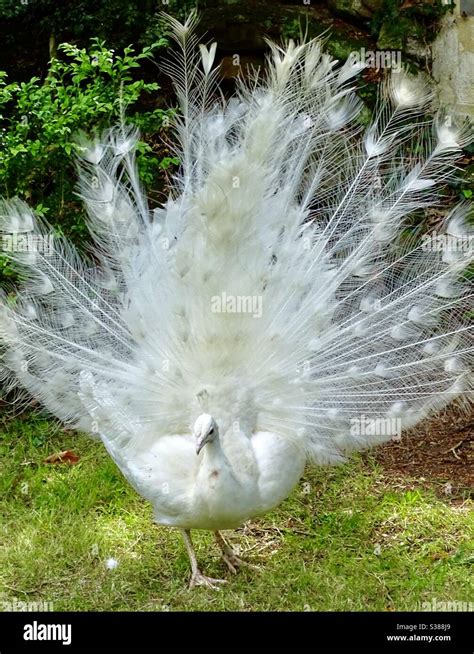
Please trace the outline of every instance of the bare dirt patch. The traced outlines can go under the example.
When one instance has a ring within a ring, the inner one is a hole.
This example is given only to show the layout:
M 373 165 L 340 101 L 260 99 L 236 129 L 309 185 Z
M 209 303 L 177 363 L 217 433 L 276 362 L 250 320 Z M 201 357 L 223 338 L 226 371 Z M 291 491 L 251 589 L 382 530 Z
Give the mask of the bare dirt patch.
M 474 414 L 463 411 L 458 407 L 452 406 L 404 434 L 399 442 L 391 442 L 374 450 L 372 454 L 388 476 L 399 479 L 403 478 L 408 486 L 420 485 L 433 487 L 438 494 L 453 501 L 458 501 L 474 496 Z

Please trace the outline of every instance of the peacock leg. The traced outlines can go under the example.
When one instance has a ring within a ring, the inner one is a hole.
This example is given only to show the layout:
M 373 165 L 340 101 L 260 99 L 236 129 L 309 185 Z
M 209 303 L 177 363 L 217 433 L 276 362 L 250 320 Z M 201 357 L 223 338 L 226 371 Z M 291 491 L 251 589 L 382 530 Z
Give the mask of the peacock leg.
M 240 558 L 230 545 L 226 541 L 219 531 L 215 531 L 214 533 L 216 541 L 221 550 L 223 559 L 230 571 L 235 574 L 239 567 L 246 567 L 255 569 L 259 569 L 258 566 L 251 564 Z
M 227 580 L 211 578 L 203 575 L 199 569 L 191 537 L 190 529 L 181 529 L 181 531 L 190 561 L 192 573 L 189 588 L 191 589 L 196 586 L 205 586 L 219 591 L 219 584 L 227 583 Z

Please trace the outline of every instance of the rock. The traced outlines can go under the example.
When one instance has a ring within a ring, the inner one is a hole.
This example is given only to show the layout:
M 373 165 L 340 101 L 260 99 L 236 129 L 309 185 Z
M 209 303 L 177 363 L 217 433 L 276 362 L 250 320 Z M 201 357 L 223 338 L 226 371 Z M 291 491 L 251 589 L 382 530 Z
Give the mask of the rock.
M 366 20 L 371 18 L 373 14 L 373 10 L 366 6 L 363 0 L 329 0 L 329 7 L 336 13 L 347 18 L 354 18 L 360 20 L 362 19 Z
M 404 51 L 409 55 L 419 61 L 426 61 L 427 59 L 431 59 L 431 47 L 425 43 L 420 40 L 413 37 L 408 37 L 405 44 Z
M 331 37 L 325 44 L 325 49 L 331 56 L 340 61 L 345 61 L 352 52 L 360 52 L 361 46 L 366 49 L 370 49 L 369 44 L 364 40 L 351 38 L 341 30 L 332 30 Z
M 454 15 L 448 14 L 444 17 L 443 25 L 433 46 L 433 77 L 438 83 L 438 91 L 441 104 L 446 107 L 456 115 L 468 116 L 474 121 L 474 18 L 461 18 L 460 13 L 460 7 L 455 7 Z
M 371 12 L 371 15 L 375 13 L 377 11 L 382 8 L 383 2 L 383 0 L 362 0 L 362 4 L 367 10 Z
M 403 50 L 403 39 L 398 33 L 394 34 L 390 23 L 384 22 L 381 27 L 378 37 L 377 43 L 377 47 L 381 50 Z

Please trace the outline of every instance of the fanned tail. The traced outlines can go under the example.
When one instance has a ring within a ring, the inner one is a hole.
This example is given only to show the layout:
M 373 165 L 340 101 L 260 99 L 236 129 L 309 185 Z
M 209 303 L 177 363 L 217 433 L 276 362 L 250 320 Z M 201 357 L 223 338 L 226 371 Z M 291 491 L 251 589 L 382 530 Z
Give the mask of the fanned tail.
M 189 223 L 182 237 L 199 261 L 205 256 L 208 267 L 189 266 L 186 275 L 196 291 L 208 288 L 209 296 L 250 297 L 262 299 L 263 313 L 260 321 L 234 320 L 234 359 L 249 361 L 260 427 L 277 431 L 303 444 L 314 459 L 323 462 L 340 460 L 347 451 L 385 441 L 460 395 L 469 403 L 472 396 L 472 287 L 467 271 L 473 257 L 472 232 L 467 219 L 469 207 L 461 204 L 447 216 L 441 237 L 449 248 L 405 236 L 409 219 L 416 212 L 439 202 L 438 189 L 454 175 L 460 150 L 471 139 L 468 127 L 440 114 L 432 121 L 424 115 L 433 97 L 430 88 L 404 71 L 395 71 L 383 87 L 374 121 L 363 133 L 354 121 L 361 107 L 350 83 L 361 66 L 351 57 L 342 67 L 322 52 L 319 40 L 298 45 L 290 41 L 285 50 L 272 43 L 268 75 L 262 83 L 241 83 L 237 96 L 224 107 L 216 104 L 203 122 L 189 114 L 181 144 L 185 166 L 177 188 L 189 212 Z M 239 342 L 239 328 L 249 339 L 251 351 Z
M 4 300 L 1 334 L 8 347 L 7 368 L 62 420 L 102 414 L 111 447 L 143 445 L 157 434 L 188 433 L 204 390 L 208 408 L 224 433 L 237 420 L 250 429 L 276 432 L 302 446 L 311 458 L 321 463 L 341 461 L 346 452 L 379 443 L 438 409 L 457 396 L 471 402 L 473 381 L 472 286 L 468 270 L 474 257 L 467 205 L 459 205 L 447 216 L 438 242 L 407 236 L 409 220 L 415 213 L 439 202 L 439 188 L 454 175 L 460 150 L 470 137 L 467 127 L 439 114 L 433 121 L 424 117 L 432 102 L 430 89 L 403 71 L 394 72 L 384 85 L 373 123 L 364 131 L 356 120 L 362 105 L 354 92 L 353 79 L 362 66 L 352 57 L 342 66 L 322 52 L 320 40 L 280 47 L 272 44 L 266 78 L 240 82 L 235 97 L 226 103 L 216 93 L 215 44 L 197 49 L 194 14 L 183 24 L 169 19 L 178 49 L 165 67 L 175 80 L 183 115 L 177 120 L 178 151 L 182 165 L 173 182 L 168 202 L 150 215 L 138 181 L 132 154 L 137 134 L 122 127 L 107 132 L 100 141 L 85 146 L 80 189 L 88 210 L 99 266 L 87 271 L 71 247 L 57 239 L 52 257 L 12 255 L 25 268 L 26 287 L 14 307 Z M 1 230 L 45 233 L 22 203 L 4 204 Z M 119 427 L 116 416 L 123 414 L 134 428 Z

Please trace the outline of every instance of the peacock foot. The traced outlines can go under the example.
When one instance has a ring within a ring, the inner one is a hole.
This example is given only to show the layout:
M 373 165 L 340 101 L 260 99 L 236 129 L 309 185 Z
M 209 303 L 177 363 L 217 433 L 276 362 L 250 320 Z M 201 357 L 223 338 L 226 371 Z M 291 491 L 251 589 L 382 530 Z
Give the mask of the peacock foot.
M 249 563 L 240 557 L 234 550 L 225 540 L 220 532 L 216 531 L 214 535 L 222 553 L 222 558 L 231 573 L 236 574 L 238 569 L 242 567 L 245 567 L 258 570 L 258 566 Z
M 231 573 L 236 574 L 238 569 L 242 567 L 250 568 L 255 570 L 259 570 L 259 567 L 246 561 L 237 555 L 231 547 L 227 546 L 226 548 L 222 550 L 222 560 L 224 561 Z
M 220 584 L 226 584 L 227 580 L 208 577 L 204 575 L 198 570 L 193 572 L 189 586 L 189 590 L 197 586 L 204 586 L 210 588 L 214 590 L 220 590 Z

